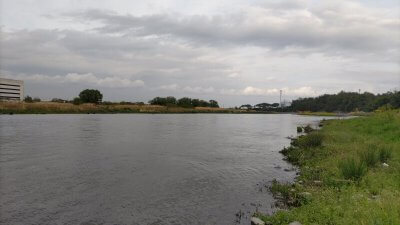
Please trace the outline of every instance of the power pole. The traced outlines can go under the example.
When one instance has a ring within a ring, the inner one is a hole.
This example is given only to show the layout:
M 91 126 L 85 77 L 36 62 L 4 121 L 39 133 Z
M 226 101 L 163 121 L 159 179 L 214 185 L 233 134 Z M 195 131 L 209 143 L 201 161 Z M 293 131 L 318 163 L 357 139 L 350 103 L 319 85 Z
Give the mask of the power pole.
M 281 110 L 283 108 L 282 103 L 282 90 L 280 90 L 280 102 Z

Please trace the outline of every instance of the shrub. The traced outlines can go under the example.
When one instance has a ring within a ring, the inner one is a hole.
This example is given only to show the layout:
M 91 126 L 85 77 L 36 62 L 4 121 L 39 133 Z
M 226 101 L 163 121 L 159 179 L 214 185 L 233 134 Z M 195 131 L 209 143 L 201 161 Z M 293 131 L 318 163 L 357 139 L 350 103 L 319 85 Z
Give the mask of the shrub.
M 339 164 L 339 168 L 341 172 L 341 173 L 345 179 L 354 180 L 358 181 L 359 180 L 365 175 L 367 171 L 367 167 L 366 164 L 362 161 L 357 161 L 353 158 L 351 158 L 343 161 Z
M 387 162 L 391 157 L 392 159 L 392 149 L 386 146 L 381 146 L 378 153 L 380 162 L 383 162 L 381 163 Z
M 79 97 L 81 101 L 81 102 L 88 103 L 100 103 L 102 100 L 103 96 L 100 91 L 93 89 L 87 89 L 80 92 Z
M 24 99 L 24 101 L 28 103 L 32 103 L 33 101 L 32 97 L 28 96 L 27 95 Z
M 299 126 L 297 128 L 297 132 L 300 133 L 303 131 L 303 128 Z
M 305 133 L 309 133 L 315 130 L 309 125 L 308 125 L 304 127 L 304 131 Z
M 366 150 L 363 151 L 359 153 L 360 159 L 363 162 L 369 167 L 375 167 L 379 160 L 378 155 L 376 149 L 376 145 L 369 145 Z
M 311 194 L 306 192 L 300 193 L 296 186 L 291 184 L 285 184 L 279 183 L 277 180 L 273 180 L 271 185 L 269 188 L 270 192 L 277 198 L 279 202 L 283 203 L 285 207 L 297 207 L 307 204 L 312 201 Z
M 32 101 L 35 102 L 41 102 L 41 99 L 37 97 L 35 97 L 35 99 L 34 97 Z
M 73 104 L 76 105 L 78 105 L 82 103 L 81 99 L 79 97 L 75 97 L 73 100 Z
M 323 135 L 319 132 L 314 132 L 312 133 L 311 133 L 298 139 L 298 145 L 301 147 L 305 148 L 318 147 L 322 145 L 323 137 Z

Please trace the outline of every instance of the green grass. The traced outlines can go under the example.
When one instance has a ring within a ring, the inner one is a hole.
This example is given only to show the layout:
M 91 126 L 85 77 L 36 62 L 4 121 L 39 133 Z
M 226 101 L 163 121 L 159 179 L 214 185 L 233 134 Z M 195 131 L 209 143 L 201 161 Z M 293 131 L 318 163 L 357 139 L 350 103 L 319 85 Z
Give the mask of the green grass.
M 348 158 L 350 159 L 345 159 L 344 161 L 340 162 L 339 167 L 340 171 L 344 178 L 350 180 L 354 180 L 358 181 L 366 174 L 367 170 L 367 165 L 364 161 L 360 160 L 357 160 L 353 158 Z
M 309 193 L 310 198 L 297 206 L 286 207 L 290 210 L 280 210 L 273 215 L 257 214 L 261 219 L 272 224 L 288 224 L 295 220 L 305 224 L 358 224 L 363 225 L 372 224 L 400 224 L 400 113 L 395 111 L 378 113 L 371 116 L 342 120 L 325 121 L 323 128 L 319 132 L 322 138 L 322 145 L 313 145 L 306 147 L 300 143 L 307 135 L 293 142 L 293 146 L 286 148 L 283 153 L 287 159 L 300 167 L 300 174 L 295 183 L 291 184 L 272 184 L 273 190 L 288 199 L 297 201 L 295 197 L 305 193 Z M 382 166 L 382 162 L 388 163 L 388 167 Z M 308 135 L 313 135 L 314 131 Z

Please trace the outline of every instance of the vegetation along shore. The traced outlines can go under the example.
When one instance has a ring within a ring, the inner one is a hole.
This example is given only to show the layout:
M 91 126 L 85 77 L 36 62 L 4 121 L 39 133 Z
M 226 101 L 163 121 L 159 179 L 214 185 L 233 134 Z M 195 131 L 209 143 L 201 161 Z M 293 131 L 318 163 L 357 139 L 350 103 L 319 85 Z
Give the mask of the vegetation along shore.
M 312 131 L 292 141 L 291 146 L 282 150 L 286 160 L 299 167 L 299 175 L 294 183 L 281 183 L 277 181 L 272 182 L 270 190 L 277 199 L 276 206 L 280 209 L 274 215 L 264 215 L 260 213 L 255 214 L 267 224 L 287 224 L 297 221 L 301 224 L 400 224 L 400 111 L 390 110 L 376 113 L 370 116 L 341 120 L 330 120 L 322 122 L 322 129 Z
M 244 110 L 204 107 L 198 107 L 188 108 L 176 106 L 166 106 L 142 104 L 120 103 L 122 104 L 101 104 L 87 103 L 76 105 L 69 103 L 43 102 L 25 103 L 27 102 L 0 102 L 0 114 L 66 114 L 95 113 L 171 113 L 241 113 L 246 111 Z

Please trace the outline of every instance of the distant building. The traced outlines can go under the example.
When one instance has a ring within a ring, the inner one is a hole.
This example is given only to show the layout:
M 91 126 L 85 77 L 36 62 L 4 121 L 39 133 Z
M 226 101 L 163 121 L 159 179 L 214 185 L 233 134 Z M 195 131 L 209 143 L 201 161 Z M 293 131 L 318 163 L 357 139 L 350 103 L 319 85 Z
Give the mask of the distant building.
M 0 78 L 0 100 L 15 101 L 23 101 L 24 91 L 24 82 L 20 80 L 14 80 L 10 79 Z

